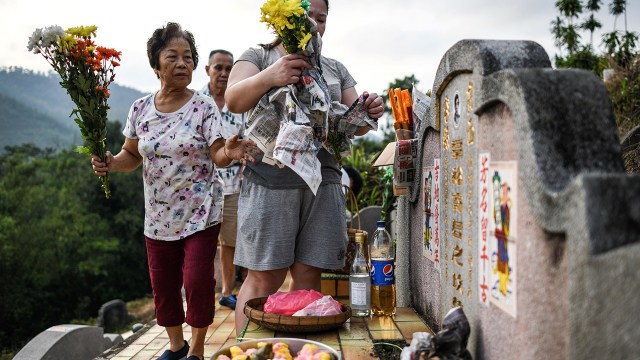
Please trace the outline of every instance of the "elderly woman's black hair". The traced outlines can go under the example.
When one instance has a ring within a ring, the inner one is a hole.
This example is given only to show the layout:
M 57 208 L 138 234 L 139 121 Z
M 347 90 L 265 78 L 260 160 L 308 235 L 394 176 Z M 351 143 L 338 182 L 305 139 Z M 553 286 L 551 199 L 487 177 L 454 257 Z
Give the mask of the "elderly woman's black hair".
M 148 39 L 147 44 L 147 53 L 150 65 L 154 69 L 158 70 L 160 67 L 159 54 L 166 46 L 169 41 L 174 38 L 184 38 L 189 44 L 192 54 L 194 65 L 194 70 L 197 66 L 198 62 L 198 55 L 193 34 L 187 30 L 183 30 L 178 23 L 169 22 L 166 26 L 155 30 L 151 38 Z

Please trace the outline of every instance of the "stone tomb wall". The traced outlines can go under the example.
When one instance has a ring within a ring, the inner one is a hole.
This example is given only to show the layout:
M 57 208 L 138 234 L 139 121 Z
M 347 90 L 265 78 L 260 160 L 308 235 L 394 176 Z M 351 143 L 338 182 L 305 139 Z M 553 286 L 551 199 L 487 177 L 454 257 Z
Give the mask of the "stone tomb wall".
M 433 87 L 432 108 L 427 122 L 418 131 L 421 154 L 417 160 L 423 174 L 412 186 L 410 194 L 399 198 L 398 211 L 398 226 L 398 248 L 408 246 L 409 266 L 398 271 L 408 273 L 411 305 L 437 330 L 448 309 L 461 305 L 471 324 L 469 347 L 475 359 L 576 359 L 598 355 L 608 358 L 623 358 L 640 353 L 640 330 L 625 316 L 640 311 L 637 286 L 622 285 L 640 279 L 636 269 L 640 256 L 640 178 L 624 174 L 618 135 L 607 93 L 599 78 L 587 71 L 551 69 L 548 56 L 538 44 L 527 41 L 463 40 L 454 45 L 442 58 Z

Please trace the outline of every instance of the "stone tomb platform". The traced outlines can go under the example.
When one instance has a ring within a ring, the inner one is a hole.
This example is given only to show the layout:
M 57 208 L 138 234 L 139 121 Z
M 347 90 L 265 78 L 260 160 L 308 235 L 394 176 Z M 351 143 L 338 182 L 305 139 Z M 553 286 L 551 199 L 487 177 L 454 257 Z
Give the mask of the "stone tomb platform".
M 410 343 L 415 332 L 428 332 L 432 333 L 430 329 L 412 308 L 405 307 L 397 309 L 396 315 L 392 317 L 352 318 L 341 327 L 335 330 L 320 333 L 296 334 L 273 331 L 250 322 L 244 335 L 245 339 L 271 338 L 275 337 L 308 339 L 321 342 L 333 348 L 339 352 L 344 360 L 376 359 L 373 352 L 374 342 Z M 134 335 L 100 355 L 96 360 L 152 360 L 157 358 L 168 348 L 169 340 L 164 328 L 156 324 L 155 319 Z M 216 297 L 216 311 L 213 324 L 209 328 L 206 336 L 205 347 L 205 359 L 210 359 L 212 355 L 220 349 L 228 346 L 237 342 L 235 328 L 235 314 L 230 308 L 220 306 L 217 302 L 221 293 L 217 292 Z M 344 303 L 348 303 L 348 278 L 323 280 L 322 292 L 332 296 Z M 190 327 L 185 325 L 184 329 L 185 339 L 189 340 L 191 335 Z M 287 290 L 290 279 L 288 276 L 280 290 Z

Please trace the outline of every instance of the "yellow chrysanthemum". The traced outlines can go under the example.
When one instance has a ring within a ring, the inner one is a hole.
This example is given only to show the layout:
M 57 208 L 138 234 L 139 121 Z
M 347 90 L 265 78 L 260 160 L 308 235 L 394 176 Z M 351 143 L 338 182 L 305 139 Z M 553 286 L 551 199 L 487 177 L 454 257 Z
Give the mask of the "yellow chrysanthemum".
M 304 9 L 303 9 L 299 0 L 267 0 L 263 6 L 262 5 L 261 10 L 263 17 L 281 17 L 302 16 L 304 13 Z
M 96 37 L 96 34 L 97 26 L 93 25 L 89 26 L 83 26 L 73 27 L 66 30 L 66 33 L 80 37 L 86 38 L 92 36 Z
M 269 24 L 270 25 L 279 33 L 286 28 L 289 29 L 293 29 L 295 25 L 291 23 L 288 18 L 284 17 L 274 17 L 270 19 Z
M 299 48 L 304 49 L 300 44 L 306 45 L 309 39 L 308 32 L 308 26 L 304 20 L 305 13 L 309 6 L 308 2 L 297 0 L 267 0 L 261 8 L 261 22 L 265 22 L 269 28 L 272 28 L 283 43 L 288 52 L 295 51 Z
M 312 37 L 313 36 L 309 33 L 307 33 L 300 41 L 299 45 L 298 46 L 299 49 L 304 50 L 306 47 L 308 42 Z
M 70 48 L 74 45 L 76 44 L 78 39 L 76 37 L 66 33 L 64 37 L 60 39 L 58 46 L 58 52 L 62 53 L 65 50 Z

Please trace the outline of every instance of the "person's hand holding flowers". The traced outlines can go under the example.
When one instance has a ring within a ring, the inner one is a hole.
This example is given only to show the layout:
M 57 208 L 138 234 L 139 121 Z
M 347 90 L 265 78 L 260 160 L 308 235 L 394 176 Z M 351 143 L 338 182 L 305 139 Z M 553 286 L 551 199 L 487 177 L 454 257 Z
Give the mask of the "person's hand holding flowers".
M 307 57 L 299 54 L 290 54 L 282 57 L 264 71 L 264 78 L 269 81 L 272 87 L 280 87 L 298 83 L 303 73 L 304 69 L 312 69 L 314 68 L 310 63 Z

